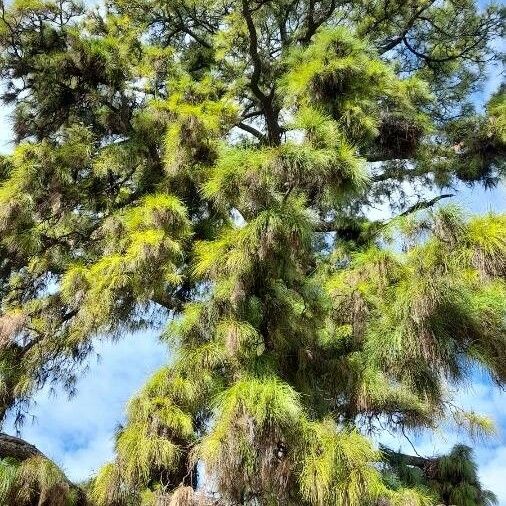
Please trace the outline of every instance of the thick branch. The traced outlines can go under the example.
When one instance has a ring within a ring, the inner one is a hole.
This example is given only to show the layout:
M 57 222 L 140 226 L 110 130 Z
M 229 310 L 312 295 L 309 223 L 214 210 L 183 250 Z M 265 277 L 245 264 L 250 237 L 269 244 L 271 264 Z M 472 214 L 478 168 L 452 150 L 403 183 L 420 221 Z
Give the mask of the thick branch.
M 248 4 L 248 0 L 243 0 L 242 3 L 243 7 L 242 11 L 247 25 L 249 36 L 249 52 L 253 65 L 253 72 L 251 76 L 250 87 L 254 95 L 262 102 L 268 98 L 259 87 L 259 83 L 262 71 L 262 63 L 258 51 L 258 37 L 252 16 Z
M 206 41 L 201 37 L 198 36 L 190 27 L 187 21 L 183 17 L 180 12 L 176 8 L 176 13 L 180 21 L 180 29 L 191 37 L 198 43 L 204 47 L 209 49 L 212 47 L 211 44 Z
M 253 66 L 253 73 L 252 73 L 249 86 L 253 94 L 259 101 L 262 107 L 265 117 L 267 126 L 269 143 L 275 145 L 279 144 L 281 137 L 281 130 L 278 121 L 278 112 L 273 104 L 274 94 L 272 90 L 269 94 L 264 93 L 260 87 L 260 80 L 263 70 L 262 62 L 258 50 L 258 37 L 256 29 L 249 6 L 248 0 L 242 0 L 242 12 L 245 19 L 248 30 L 249 38 L 249 52 Z
M 41 456 L 45 457 L 43 453 L 31 444 L 21 439 L 4 433 L 0 433 L 0 459 L 11 458 L 21 462 L 35 456 Z
M 303 36 L 298 40 L 302 43 L 305 44 L 309 43 L 316 32 L 320 26 L 330 19 L 335 10 L 337 6 L 337 0 L 331 0 L 329 7 L 318 19 L 315 16 L 315 2 L 313 1 L 309 3 L 307 19 L 306 20 L 307 29 Z
M 261 141 L 265 141 L 265 135 L 261 132 L 255 128 L 243 122 L 239 122 L 236 126 L 244 131 L 249 133 L 257 138 Z
M 385 447 L 381 447 L 381 452 L 384 459 L 388 462 L 397 461 L 402 460 L 402 462 L 409 466 L 416 467 L 423 470 L 427 469 L 433 461 L 433 459 L 417 456 L 410 455 L 397 452 Z
M 424 200 L 417 203 L 410 207 L 399 216 L 405 216 L 411 214 L 420 210 L 427 209 L 433 206 L 438 202 L 443 199 L 450 198 L 454 196 L 454 194 L 444 194 L 437 196 L 432 199 L 428 200 Z

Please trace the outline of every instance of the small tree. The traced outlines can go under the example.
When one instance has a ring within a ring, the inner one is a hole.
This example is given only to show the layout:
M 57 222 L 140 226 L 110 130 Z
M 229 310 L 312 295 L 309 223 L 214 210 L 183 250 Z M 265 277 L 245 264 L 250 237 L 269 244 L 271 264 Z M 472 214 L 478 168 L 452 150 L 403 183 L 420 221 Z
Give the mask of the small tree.
M 0 298 L 1 416 L 14 409 L 20 418 L 31 396 L 46 382 L 59 381 L 72 391 L 78 369 L 99 336 L 120 337 L 123 333 L 170 321 L 163 335 L 175 355 L 171 364 L 156 373 L 128 407 L 126 424 L 117 432 L 115 461 L 105 466 L 90 486 L 90 500 L 98 505 L 201 503 L 283 505 L 429 504 L 432 496 L 421 487 L 392 487 L 377 468 L 382 459 L 366 432 L 385 424 L 394 430 L 433 428 L 450 417 L 474 431 L 488 428 L 487 420 L 455 408 L 446 386 L 459 386 L 478 365 L 500 384 L 506 381 L 506 344 L 504 331 L 506 216 L 492 214 L 473 218 L 455 208 L 435 206 L 461 183 L 494 186 L 503 174 L 506 130 L 504 90 L 498 90 L 482 114 L 475 112 L 470 98 L 486 77 L 486 63 L 499 57 L 491 43 L 503 30 L 504 10 L 493 5 L 481 10 L 470 0 L 414 1 L 256 0 L 110 0 L 102 10 L 87 10 L 73 1 L 16 0 L 9 8 L 0 2 L 0 64 L 5 103 L 12 103 L 16 148 L 0 162 Z M 390 221 L 371 218 L 377 205 L 391 207 Z M 195 492 L 204 475 L 207 487 Z

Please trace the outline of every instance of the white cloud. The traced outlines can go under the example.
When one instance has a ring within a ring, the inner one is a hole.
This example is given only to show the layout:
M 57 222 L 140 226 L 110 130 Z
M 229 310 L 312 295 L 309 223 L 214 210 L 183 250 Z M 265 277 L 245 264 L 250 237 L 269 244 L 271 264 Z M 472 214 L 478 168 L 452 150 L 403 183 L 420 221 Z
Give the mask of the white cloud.
M 123 420 L 124 407 L 127 401 L 143 384 L 152 373 L 169 360 L 167 348 L 156 339 L 156 334 L 153 332 L 130 335 L 116 343 L 106 342 L 99 343 L 97 350 L 101 357 L 100 362 L 90 361 L 90 370 L 78 383 L 78 391 L 76 396 L 69 400 L 66 394 L 59 389 L 55 395 L 51 395 L 48 389 L 44 389 L 36 398 L 36 405 L 30 410 L 35 417 L 34 423 L 27 421 L 22 429 L 22 437 L 34 444 L 63 467 L 71 479 L 78 481 L 86 479 L 112 456 L 114 428 Z M 13 432 L 14 428 L 8 426 L 8 431 Z
M 506 506 L 506 442 L 503 446 L 499 446 L 493 451 L 488 453 L 485 459 L 482 460 L 480 468 L 480 475 L 483 483 L 486 488 L 493 491 L 497 496 L 499 500 L 499 506 Z

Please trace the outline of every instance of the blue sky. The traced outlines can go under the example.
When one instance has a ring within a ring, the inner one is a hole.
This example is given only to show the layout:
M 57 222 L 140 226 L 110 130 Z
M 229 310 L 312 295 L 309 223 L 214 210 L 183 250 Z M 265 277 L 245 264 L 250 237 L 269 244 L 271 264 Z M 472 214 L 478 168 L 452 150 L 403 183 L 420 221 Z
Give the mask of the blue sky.
M 115 344 L 105 340 L 96 342 L 96 355 L 89 360 L 89 369 L 78 382 L 78 394 L 71 399 L 58 389 L 53 393 L 46 389 L 37 395 L 31 410 L 34 419 L 28 419 L 22 430 L 22 436 L 37 446 L 62 466 L 72 480 L 82 480 L 88 477 L 113 455 L 113 436 L 115 427 L 123 420 L 125 403 L 142 385 L 152 372 L 169 360 L 168 349 L 157 341 L 157 332 L 144 333 L 127 336 Z M 493 388 L 485 378 L 478 378 L 474 384 L 459 392 L 458 396 L 465 407 L 489 415 L 496 421 L 499 431 L 498 436 L 491 440 L 473 443 L 478 457 L 480 472 L 484 484 L 499 496 L 501 506 L 506 506 L 506 395 Z M 454 200 L 473 212 L 506 211 L 506 190 L 503 185 L 491 191 L 464 188 Z M 463 436 L 442 430 L 434 434 L 420 434 L 412 437 L 418 452 L 429 455 L 448 450 L 456 441 L 465 441 Z M 10 148 L 11 130 L 8 121 L 8 110 L 0 104 L 0 152 L 7 152 Z M 401 437 L 383 434 L 381 439 L 394 448 L 401 448 L 407 452 L 412 451 L 408 442 Z M 491 69 L 491 76 L 480 95 L 486 97 L 497 88 L 500 81 L 498 69 Z M 13 432 L 12 426 L 7 426 L 5 430 Z
M 89 368 L 78 384 L 78 394 L 70 399 L 60 388 L 53 392 L 46 388 L 36 396 L 35 403 L 29 411 L 35 418 L 27 418 L 21 432 L 22 437 L 34 444 L 61 465 L 71 479 L 78 481 L 86 479 L 113 455 L 113 434 L 118 424 L 122 422 L 125 404 L 135 391 L 142 386 L 150 374 L 169 360 L 169 356 L 166 346 L 160 345 L 154 332 L 130 335 L 115 343 L 104 341 L 97 343 L 95 352 L 89 359 Z M 14 434 L 15 430 L 10 422 L 4 431 Z

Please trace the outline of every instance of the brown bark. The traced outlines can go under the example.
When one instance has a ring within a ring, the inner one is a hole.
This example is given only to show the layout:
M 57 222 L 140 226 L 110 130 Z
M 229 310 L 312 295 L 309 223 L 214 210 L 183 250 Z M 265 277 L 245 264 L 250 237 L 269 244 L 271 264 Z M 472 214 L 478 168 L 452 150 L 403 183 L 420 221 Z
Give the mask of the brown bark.
M 33 445 L 21 439 L 4 433 L 0 433 L 0 459 L 11 458 L 21 462 L 35 456 L 44 456 L 44 454 Z

